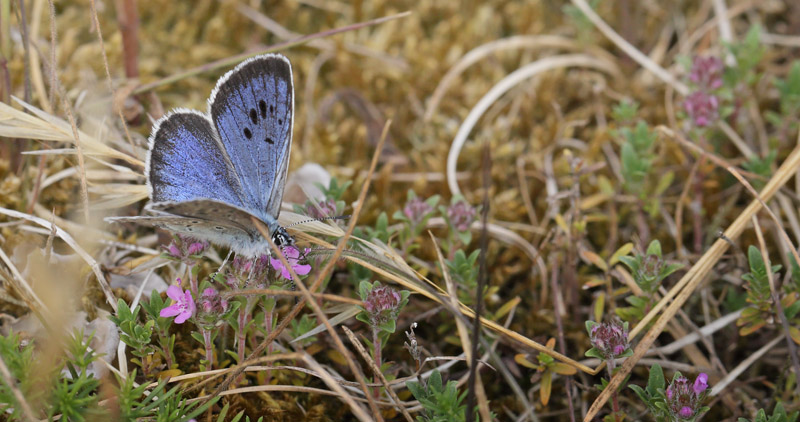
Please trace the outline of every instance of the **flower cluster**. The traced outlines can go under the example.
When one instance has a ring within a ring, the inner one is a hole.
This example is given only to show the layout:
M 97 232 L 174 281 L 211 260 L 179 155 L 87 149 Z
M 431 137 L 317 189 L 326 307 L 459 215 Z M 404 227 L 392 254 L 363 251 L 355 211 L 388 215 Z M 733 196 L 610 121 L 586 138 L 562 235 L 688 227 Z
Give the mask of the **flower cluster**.
M 367 318 L 370 324 L 376 327 L 395 320 L 405 301 L 403 295 L 396 290 L 388 286 L 382 286 L 377 282 L 373 285 L 365 281 L 360 288 L 360 293 L 363 303 L 363 308 L 366 312 Z
M 459 200 L 459 201 L 449 206 L 447 210 L 447 215 L 450 222 L 457 231 L 462 232 L 467 231 L 475 220 L 477 212 L 475 208 L 463 200 Z
M 407 202 L 403 209 L 403 213 L 414 226 L 420 223 L 433 211 L 433 206 L 419 198 L 415 196 Z
M 695 56 L 688 79 L 694 84 L 694 89 L 685 99 L 683 105 L 685 111 L 695 126 L 702 127 L 711 126 L 715 121 L 719 119 L 719 99 L 715 92 L 723 85 L 722 74 L 724 70 L 724 66 L 722 62 L 719 58 L 711 56 L 707 57 Z
M 336 216 L 338 212 L 336 200 L 333 198 L 329 198 L 319 202 L 316 206 L 308 201 L 305 211 L 308 216 L 313 218 L 318 219 Z
M 228 310 L 228 301 L 220 295 L 216 289 L 208 287 L 204 290 L 199 300 L 199 306 L 197 318 L 200 323 L 208 327 L 212 327 L 222 323 L 223 319 L 222 317 Z
M 173 241 L 167 246 L 162 248 L 165 257 L 169 259 L 178 260 L 188 264 L 192 263 L 199 259 L 205 250 L 210 246 L 208 242 L 195 239 L 191 237 L 178 234 L 179 235 L 173 236 Z
M 241 290 L 249 288 L 265 287 L 269 268 L 269 255 L 264 254 L 258 257 L 248 258 L 238 256 L 234 258 L 231 264 L 231 269 L 226 276 L 225 280 L 227 285 L 232 289 L 237 290 Z
M 684 103 L 684 109 L 691 118 L 695 125 L 699 127 L 707 127 L 712 125 L 719 117 L 719 101 L 716 95 L 710 94 L 704 91 L 695 91 L 687 97 Z
M 698 414 L 702 407 L 702 403 L 708 386 L 708 375 L 704 373 L 700 373 L 692 385 L 687 378 L 677 373 L 665 391 L 669 411 L 676 421 L 691 420 Z
M 628 337 L 627 323 L 620 325 L 616 323 L 594 323 L 589 330 L 591 344 L 601 353 L 604 359 L 609 360 L 619 357 L 625 353 L 629 348 Z
M 723 83 L 722 79 L 724 67 L 722 60 L 714 56 L 701 57 L 703 56 L 696 56 L 693 61 L 689 76 L 690 81 L 699 88 L 712 91 L 720 88 Z

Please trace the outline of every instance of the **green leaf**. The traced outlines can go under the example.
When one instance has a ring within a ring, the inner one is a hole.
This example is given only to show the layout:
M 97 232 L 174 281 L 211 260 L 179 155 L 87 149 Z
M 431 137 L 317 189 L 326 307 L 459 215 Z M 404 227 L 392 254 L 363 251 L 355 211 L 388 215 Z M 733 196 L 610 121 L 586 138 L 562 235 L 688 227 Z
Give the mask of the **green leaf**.
M 650 369 L 648 380 L 647 391 L 652 396 L 656 394 L 659 390 L 663 390 L 666 388 L 666 384 L 662 368 L 658 364 L 654 364 Z

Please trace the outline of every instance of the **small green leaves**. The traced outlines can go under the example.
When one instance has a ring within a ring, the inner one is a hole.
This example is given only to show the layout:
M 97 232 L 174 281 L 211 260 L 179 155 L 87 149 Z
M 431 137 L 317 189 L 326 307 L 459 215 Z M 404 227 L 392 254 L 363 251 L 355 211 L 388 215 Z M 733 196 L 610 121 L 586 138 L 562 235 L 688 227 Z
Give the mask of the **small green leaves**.
M 752 422 L 797 422 L 800 411 L 797 411 L 787 414 L 782 403 L 778 402 L 771 416 L 767 416 L 763 408 L 758 411 L 755 418 Z M 739 417 L 738 422 L 751 422 L 751 420 Z

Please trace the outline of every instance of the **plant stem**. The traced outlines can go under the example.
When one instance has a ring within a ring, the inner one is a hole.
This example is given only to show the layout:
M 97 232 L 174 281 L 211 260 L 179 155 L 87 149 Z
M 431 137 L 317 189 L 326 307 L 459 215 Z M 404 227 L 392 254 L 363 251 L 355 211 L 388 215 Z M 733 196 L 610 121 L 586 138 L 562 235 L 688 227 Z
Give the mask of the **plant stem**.
M 190 284 L 190 289 L 193 296 L 195 300 L 199 300 L 198 291 L 198 281 L 195 275 L 194 274 L 193 269 L 195 265 L 191 264 L 192 265 L 188 265 L 189 278 Z
M 238 362 L 240 363 L 244 361 L 245 349 L 246 330 L 247 320 L 247 310 L 248 306 L 244 306 L 239 309 L 239 313 L 237 321 L 238 325 L 237 337 L 237 344 L 238 348 L 237 350 Z
M 268 338 L 272 331 L 275 303 L 275 299 L 269 297 L 263 302 L 263 306 L 265 318 L 265 334 Z M 271 371 L 267 371 L 265 375 L 265 383 L 268 385 L 271 377 Z M 272 351 L 272 342 L 266 346 L 266 355 L 269 356 Z M 266 363 L 267 366 L 270 366 L 270 363 Z
M 612 403 L 614 419 L 617 422 L 621 422 L 620 417 L 620 409 L 618 399 L 618 395 L 615 390 L 612 394 Z M 606 362 L 609 375 L 609 380 L 613 379 L 613 371 L 615 368 L 615 363 L 614 359 L 608 359 Z
M 373 326 L 372 330 L 373 338 L 373 348 L 374 346 L 373 355 L 374 359 L 377 367 L 380 372 L 382 358 L 381 353 L 381 342 L 378 327 Z M 373 392 L 373 396 L 377 398 L 380 394 L 380 387 L 374 387 Z M 378 376 L 376 375 L 373 379 L 377 380 Z
M 213 351 L 212 347 L 211 334 L 210 330 L 202 329 L 203 338 L 204 338 L 205 349 L 206 359 L 208 362 L 208 370 L 213 369 Z

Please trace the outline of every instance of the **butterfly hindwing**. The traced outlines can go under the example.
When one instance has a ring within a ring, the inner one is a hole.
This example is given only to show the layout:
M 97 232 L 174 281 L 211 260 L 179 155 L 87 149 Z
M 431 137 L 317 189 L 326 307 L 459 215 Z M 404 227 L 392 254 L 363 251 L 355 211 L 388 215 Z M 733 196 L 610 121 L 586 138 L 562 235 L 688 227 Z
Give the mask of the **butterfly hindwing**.
M 231 170 L 231 165 L 208 118 L 204 114 L 188 110 L 179 110 L 169 114 L 157 122 L 151 137 L 146 169 L 146 175 L 152 202 L 175 201 L 183 201 L 201 198 L 213 199 L 240 206 L 244 205 L 242 199 L 242 189 L 236 173 Z
M 294 106 L 292 72 L 288 59 L 278 55 L 263 55 L 245 61 L 221 78 L 209 100 L 209 112 L 220 139 L 246 194 L 248 203 L 243 204 L 243 208 L 254 211 L 256 215 L 266 214 L 277 219 L 280 208 L 286 176 L 291 145 Z

